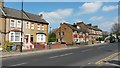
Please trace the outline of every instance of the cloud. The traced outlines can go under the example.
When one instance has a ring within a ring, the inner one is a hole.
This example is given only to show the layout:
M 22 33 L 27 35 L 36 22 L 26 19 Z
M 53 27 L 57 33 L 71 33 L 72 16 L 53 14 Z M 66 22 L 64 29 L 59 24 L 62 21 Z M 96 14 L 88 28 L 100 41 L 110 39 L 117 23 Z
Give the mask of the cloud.
M 41 12 L 38 14 L 43 14 L 43 18 L 45 19 L 50 23 L 57 23 L 63 21 L 65 21 L 65 18 L 71 15 L 72 15 L 73 11 L 73 9 L 69 8 L 65 9 L 59 9 L 55 11 L 49 12 Z
M 103 21 L 103 23 L 100 23 L 98 24 L 103 31 L 109 31 L 110 32 L 113 24 L 116 23 L 118 23 L 118 16 L 114 18 L 112 19 L 114 20 L 107 21 Z
M 90 3 L 85 3 L 80 7 L 79 8 L 83 10 L 82 14 L 91 13 L 96 12 L 102 5 L 102 3 L 100 2 L 88 2 Z
M 118 9 L 118 5 L 114 6 L 112 5 L 110 6 L 105 6 L 101 9 L 104 11 L 109 11 L 113 10 Z
M 103 19 L 103 16 L 94 16 L 89 19 L 89 20 L 94 21 Z

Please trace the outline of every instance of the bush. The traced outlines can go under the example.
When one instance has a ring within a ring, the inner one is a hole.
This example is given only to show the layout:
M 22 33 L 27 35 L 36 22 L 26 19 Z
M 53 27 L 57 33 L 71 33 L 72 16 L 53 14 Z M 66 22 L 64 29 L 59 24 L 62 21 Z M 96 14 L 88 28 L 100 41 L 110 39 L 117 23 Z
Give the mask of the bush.
M 99 37 L 98 40 L 100 41 L 104 41 L 105 37 Z
M 13 42 L 5 41 L 5 45 L 8 46 L 12 46 L 14 44 L 12 43 Z

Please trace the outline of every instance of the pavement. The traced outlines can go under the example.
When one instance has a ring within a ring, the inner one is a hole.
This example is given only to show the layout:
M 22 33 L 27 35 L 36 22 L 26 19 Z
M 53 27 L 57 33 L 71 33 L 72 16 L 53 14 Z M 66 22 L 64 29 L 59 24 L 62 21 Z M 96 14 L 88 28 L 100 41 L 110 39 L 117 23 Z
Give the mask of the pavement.
M 5 58 L 15 56 L 24 55 L 37 53 L 41 53 L 48 52 L 57 51 L 61 50 L 72 49 L 80 47 L 84 47 L 93 46 L 98 46 L 103 44 L 107 44 L 105 43 L 100 43 L 98 44 L 87 45 L 75 46 L 69 46 L 64 48 L 50 49 L 45 49 L 41 50 L 31 51 L 30 50 L 26 52 L 21 52 L 23 53 L 19 52 L 11 52 L 13 51 L 9 52 L 1 52 L 0 58 Z
M 5 66 L 83 66 L 81 67 L 88 66 L 99 66 L 99 64 L 95 64 L 102 59 L 111 55 L 113 54 L 117 55 L 115 54 L 118 53 L 118 43 L 111 43 L 109 44 L 101 44 L 97 46 L 89 46 L 73 48 L 69 47 L 72 49 L 65 48 L 67 49 L 59 50 L 57 50 L 49 52 L 48 50 L 48 52 L 44 52 L 44 51 L 41 53 L 38 52 L 38 53 L 29 54 L 16 56 L 11 57 L 7 58 L 2 58 L 2 65 Z M 53 50 L 52 48 L 51 50 Z
M 109 66 L 115 66 L 120 67 L 120 53 L 118 54 L 115 56 L 114 56 L 110 59 L 106 61 L 105 61 L 104 65 Z

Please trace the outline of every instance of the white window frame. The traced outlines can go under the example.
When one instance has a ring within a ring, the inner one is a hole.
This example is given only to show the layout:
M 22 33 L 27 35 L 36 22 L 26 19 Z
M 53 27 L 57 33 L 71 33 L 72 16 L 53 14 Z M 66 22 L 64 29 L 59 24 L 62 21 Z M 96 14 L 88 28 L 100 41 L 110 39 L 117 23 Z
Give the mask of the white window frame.
M 25 25 L 26 29 L 30 29 L 30 22 L 26 21 Z M 28 24 L 27 25 L 27 23 L 28 23 Z
M 14 19 L 10 19 L 10 23 L 10 27 L 15 27 L 16 25 L 16 20 Z M 15 22 L 11 22 L 13 20 Z M 15 25 L 11 25 L 13 23 Z
M 44 25 L 42 25 L 42 30 L 44 30 Z
M 37 42 L 45 42 L 46 39 L 44 34 L 37 34 Z M 43 38 L 43 40 L 40 39 Z M 38 35 L 39 35 L 39 36 L 38 37 Z M 42 35 L 43 35 L 43 36 L 42 37 Z
M 17 20 L 17 27 L 20 28 L 21 28 L 22 22 L 21 20 Z M 19 24 L 19 22 L 20 22 L 20 23 Z
M 19 41 L 15 41 L 15 34 L 16 32 L 10 32 L 9 35 L 9 41 L 14 42 L 21 42 L 21 32 L 18 32 L 20 35 Z M 13 41 L 11 41 L 11 33 L 13 33 L 14 37 L 13 35 Z
M 37 42 L 40 42 L 40 34 L 37 34 Z
M 10 32 L 9 35 L 9 41 L 14 42 L 15 38 L 14 38 L 15 37 L 15 33 L 13 32 Z M 13 33 L 14 36 L 13 36 L 13 41 L 11 41 L 11 34 Z
M 31 24 L 31 29 L 34 29 L 34 23 Z
M 37 25 L 37 30 L 40 30 L 40 24 Z

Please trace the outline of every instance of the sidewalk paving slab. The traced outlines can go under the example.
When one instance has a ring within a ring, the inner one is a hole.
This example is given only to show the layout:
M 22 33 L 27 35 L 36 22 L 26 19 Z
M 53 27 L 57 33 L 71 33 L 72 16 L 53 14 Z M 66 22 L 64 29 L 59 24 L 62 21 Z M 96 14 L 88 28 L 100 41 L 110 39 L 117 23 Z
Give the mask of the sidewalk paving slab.
M 115 66 L 120 67 L 120 52 L 119 54 L 107 61 L 106 61 L 104 65 L 107 66 Z

